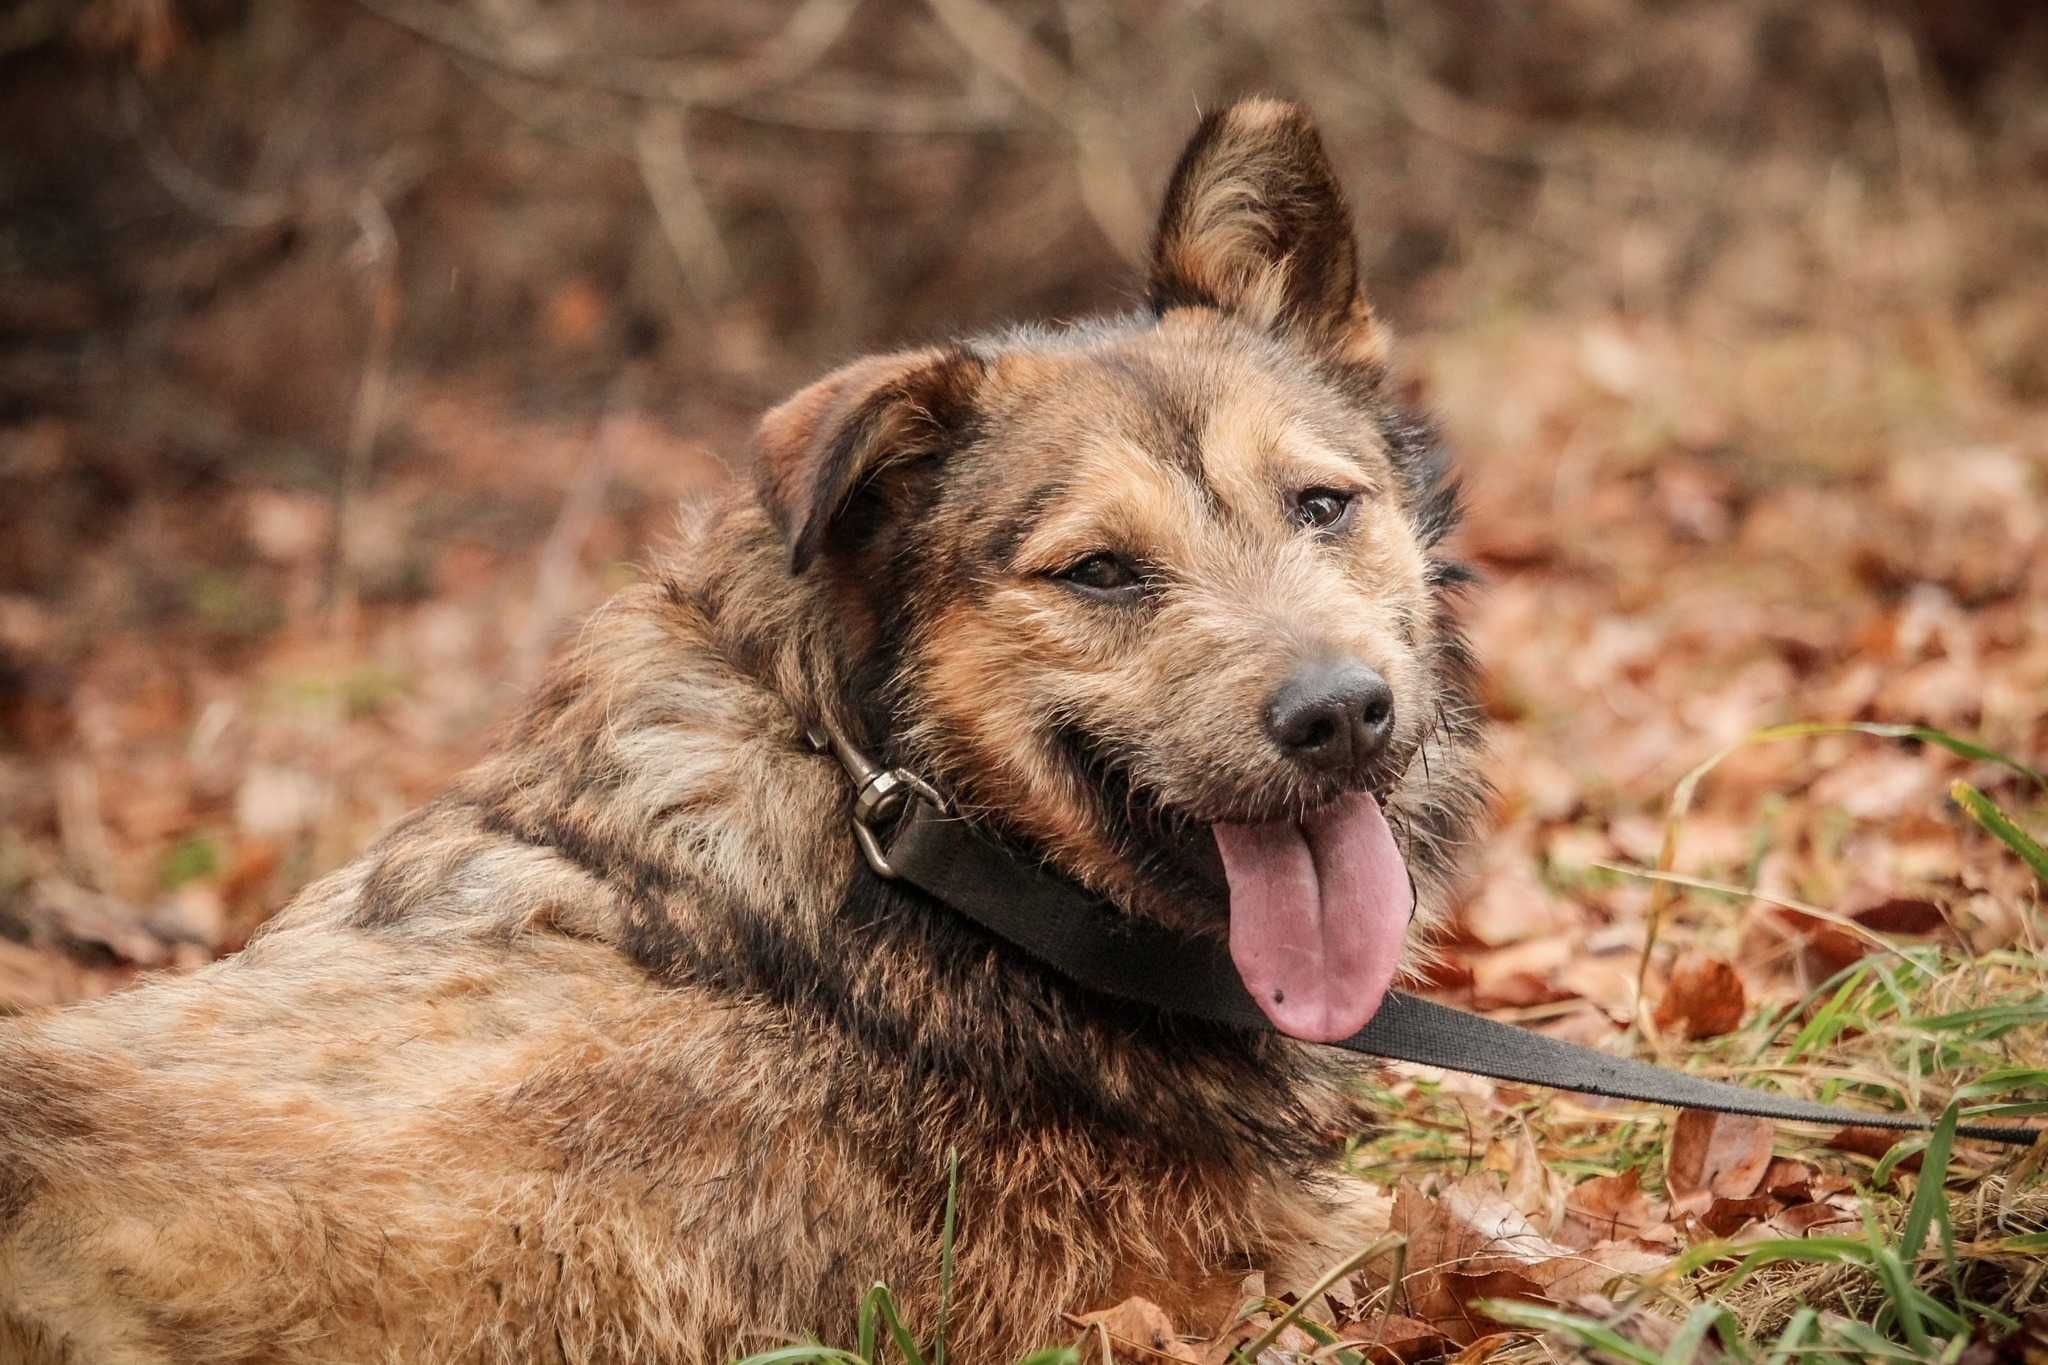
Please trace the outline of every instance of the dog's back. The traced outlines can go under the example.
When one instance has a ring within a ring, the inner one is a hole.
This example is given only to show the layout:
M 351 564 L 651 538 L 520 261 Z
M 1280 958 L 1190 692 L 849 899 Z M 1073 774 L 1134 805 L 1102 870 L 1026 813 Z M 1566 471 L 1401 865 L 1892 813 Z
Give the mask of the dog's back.
M 915 1284 L 927 1258 L 889 1246 L 885 1191 L 863 1183 L 814 1092 L 839 1060 L 807 1046 L 800 1065 L 773 1008 L 674 981 L 656 990 L 622 943 L 631 923 L 605 865 L 637 856 L 630 782 L 696 795 L 691 830 L 712 837 L 730 821 L 733 842 L 693 861 L 705 887 L 786 904 L 824 901 L 844 870 L 820 847 L 801 881 L 767 891 L 778 852 L 759 815 L 771 808 L 815 831 L 831 801 L 793 745 L 760 763 L 761 690 L 688 646 L 689 618 L 644 592 L 609 612 L 610 638 L 571 661 L 517 743 L 395 831 L 355 865 L 311 888 L 235 959 L 89 1005 L 0 1028 L 0 1358 L 73 1361 L 698 1360 L 753 1329 L 796 1328 L 837 1313 L 878 1269 Z M 654 632 L 663 640 L 662 669 L 638 674 L 632 641 Z M 613 777 L 606 803 L 579 798 L 593 761 Z M 663 913 L 693 915 L 694 889 L 668 887 Z M 722 795 L 690 776 L 717 771 Z M 720 886 L 721 856 L 741 877 Z
M 596 945 L 539 935 L 487 949 L 450 941 L 429 955 L 346 926 L 319 925 L 272 934 L 237 959 L 187 978 L 156 983 L 112 1002 L 10 1026 L 0 1104 L 0 1321 L 44 1350 L 29 1359 L 96 1361 L 462 1358 L 468 1334 L 489 1334 L 503 1359 L 547 1358 L 518 1307 L 580 1288 L 596 1312 L 617 1298 L 599 1266 L 630 1254 L 632 1222 L 652 1210 L 602 1178 L 550 1184 L 571 1158 L 549 1144 L 579 1078 L 562 1070 L 571 1058 L 597 1059 L 647 1037 L 648 1004 L 614 954 Z M 471 1301 L 480 1283 L 505 1300 L 489 1324 L 445 1310 Z

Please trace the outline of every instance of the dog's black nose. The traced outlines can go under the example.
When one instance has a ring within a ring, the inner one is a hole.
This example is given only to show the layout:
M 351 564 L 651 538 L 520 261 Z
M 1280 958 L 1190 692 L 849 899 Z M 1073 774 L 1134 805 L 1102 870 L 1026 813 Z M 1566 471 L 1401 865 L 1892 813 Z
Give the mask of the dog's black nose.
M 1302 765 L 1326 773 L 1356 772 L 1385 749 L 1393 729 L 1394 700 L 1391 688 L 1374 669 L 1356 660 L 1323 661 L 1303 665 L 1271 696 L 1266 715 L 1267 732 L 1284 753 Z

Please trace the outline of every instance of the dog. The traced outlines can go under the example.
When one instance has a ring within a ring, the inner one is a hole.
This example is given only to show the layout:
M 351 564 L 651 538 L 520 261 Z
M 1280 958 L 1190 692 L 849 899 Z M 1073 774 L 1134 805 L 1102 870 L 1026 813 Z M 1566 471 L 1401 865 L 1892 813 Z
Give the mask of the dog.
M 861 1294 L 886 1281 L 919 1332 L 937 1321 L 942 1210 L 956 1153 L 959 1214 L 946 1336 L 955 1359 L 995 1362 L 1073 1335 L 1062 1314 L 1143 1294 L 1183 1324 L 1221 1326 L 1248 1272 L 1302 1284 L 1365 1239 L 1340 1153 L 1369 1122 L 1353 1059 L 1317 1045 L 1361 1026 L 1437 919 L 1485 798 L 1473 665 L 1453 619 L 1465 571 L 1443 551 L 1458 499 L 1437 439 L 1391 392 L 1387 333 L 1364 296 L 1348 210 L 1316 130 L 1300 107 L 1258 97 L 1207 116 L 1169 180 L 1142 309 L 1105 320 L 1017 329 L 853 362 L 768 412 L 757 430 L 754 483 L 696 507 L 673 548 L 588 622 L 493 754 L 350 864 L 307 888 L 234 958 L 68 1010 L 0 1023 L 0 1359 L 49 1363 L 431 1361 L 718 1362 L 811 1335 L 847 1346 Z M 935 783 L 957 813 L 1132 915 L 1225 942 L 1275 1032 L 1231 1030 L 1091 995 L 861 861 L 848 819 L 853 786 L 804 736 L 816 724 Z

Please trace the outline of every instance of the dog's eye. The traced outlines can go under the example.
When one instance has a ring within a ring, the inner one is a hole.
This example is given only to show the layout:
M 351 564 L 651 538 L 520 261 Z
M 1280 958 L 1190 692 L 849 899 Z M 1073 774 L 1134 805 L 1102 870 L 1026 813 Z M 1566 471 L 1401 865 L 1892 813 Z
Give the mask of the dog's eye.
M 1347 519 L 1355 501 L 1354 494 L 1327 488 L 1315 488 L 1304 491 L 1296 501 L 1293 515 L 1296 523 L 1305 528 L 1317 530 L 1333 530 Z
M 1097 595 L 1121 598 L 1137 591 L 1141 585 L 1140 577 L 1134 567 L 1113 553 L 1101 552 L 1087 556 L 1055 575 L 1060 580 Z

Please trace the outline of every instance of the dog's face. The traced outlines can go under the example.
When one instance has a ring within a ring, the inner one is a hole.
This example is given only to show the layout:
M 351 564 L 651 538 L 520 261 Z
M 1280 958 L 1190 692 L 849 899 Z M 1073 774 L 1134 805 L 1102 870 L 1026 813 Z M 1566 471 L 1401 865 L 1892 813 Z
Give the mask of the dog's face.
M 1280 1026 L 1307 1038 L 1351 1032 L 1386 990 L 1419 897 L 1442 881 L 1442 844 L 1469 823 L 1473 793 L 1464 655 L 1442 600 L 1458 576 L 1433 550 L 1455 514 L 1433 447 L 1383 396 L 1384 338 L 1359 292 L 1349 222 L 1319 143 L 1299 109 L 1255 100 L 1210 118 L 1181 159 L 1162 215 L 1147 316 L 1109 324 L 1016 333 L 944 350 L 869 359 L 836 374 L 769 415 L 761 439 L 764 499 L 791 537 L 795 569 L 828 580 L 890 734 L 873 736 L 947 786 L 965 811 L 1039 847 L 1069 872 L 1131 909 L 1192 929 L 1227 927 L 1241 971 Z

